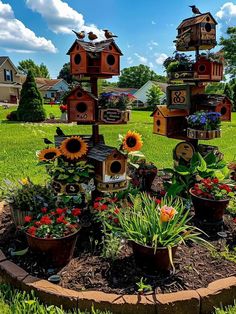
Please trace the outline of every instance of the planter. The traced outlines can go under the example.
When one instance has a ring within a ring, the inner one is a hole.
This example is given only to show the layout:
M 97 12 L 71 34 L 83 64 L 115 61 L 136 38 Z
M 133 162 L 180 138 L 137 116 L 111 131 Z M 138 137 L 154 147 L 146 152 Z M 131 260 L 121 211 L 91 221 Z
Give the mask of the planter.
M 20 210 L 16 209 L 18 210 L 12 209 L 14 208 L 10 205 L 9 205 L 11 213 L 12 218 L 14 223 L 16 226 L 16 227 L 20 227 L 24 225 L 25 221 L 25 219 L 24 221 L 25 216 L 31 216 L 32 214 L 32 212 L 30 211 L 24 211 Z
M 207 131 L 203 130 L 198 130 L 190 128 L 187 128 L 187 137 L 193 139 L 209 140 L 212 139 L 221 137 L 221 130 L 211 130 Z
M 169 72 L 168 74 L 168 78 L 172 80 L 184 80 L 193 79 L 194 77 L 194 72 L 192 71 L 177 71 L 173 72 Z
M 42 253 L 46 255 L 46 258 L 48 258 L 54 267 L 61 267 L 66 265 L 72 258 L 74 251 L 79 231 L 77 231 L 77 232 L 67 236 L 61 238 L 55 239 L 49 239 L 39 238 L 26 233 L 27 241 L 30 248 L 34 251 L 38 253 Z
M 213 200 L 199 197 L 199 196 L 194 195 L 191 190 L 190 188 L 189 194 L 190 193 L 195 213 L 196 218 L 204 222 L 211 223 L 220 223 L 223 219 L 224 212 L 227 207 L 229 203 L 229 199 L 219 200 Z
M 109 109 L 99 109 L 99 122 L 103 124 L 126 124 L 130 119 L 130 110 L 121 110 L 119 109 L 111 108 Z
M 164 247 L 161 247 L 157 248 L 156 252 L 154 254 L 154 250 L 152 247 L 141 245 L 133 241 L 130 241 L 132 246 L 135 259 L 137 264 L 141 266 L 145 266 L 152 270 L 158 270 L 162 271 L 165 270 L 169 270 L 171 267 L 169 256 L 168 248 Z M 172 247 L 172 258 L 174 258 L 177 248 L 177 246 L 173 246 L 175 247 Z

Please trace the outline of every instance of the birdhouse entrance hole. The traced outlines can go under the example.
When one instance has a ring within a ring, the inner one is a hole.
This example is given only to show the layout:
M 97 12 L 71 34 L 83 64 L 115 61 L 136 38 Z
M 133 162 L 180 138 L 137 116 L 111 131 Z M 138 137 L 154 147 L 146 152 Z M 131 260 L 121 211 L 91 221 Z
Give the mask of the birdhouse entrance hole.
M 161 122 L 162 121 L 158 120 L 156 122 L 157 126 L 160 126 Z
M 115 161 L 111 164 L 110 169 L 110 171 L 115 174 L 120 172 L 120 171 L 122 167 L 120 162 L 119 161 Z
M 77 91 L 77 97 L 79 98 L 83 96 L 83 93 L 79 91 L 78 93 Z
M 77 104 L 76 109 L 79 113 L 83 113 L 87 111 L 88 107 L 87 109 L 87 104 L 83 102 L 81 102 Z
M 222 107 L 220 112 L 222 116 L 226 114 L 227 110 L 226 107 Z
M 198 68 L 198 72 L 202 73 L 206 71 L 206 66 L 203 64 L 201 64 Z
M 81 55 L 80 54 L 76 54 L 74 58 L 75 65 L 76 63 L 78 65 L 81 61 Z
M 210 32 L 212 28 L 210 23 L 206 23 L 205 26 L 205 30 L 208 32 Z
M 112 55 L 108 55 L 107 58 L 107 63 L 111 66 L 115 64 L 115 57 Z

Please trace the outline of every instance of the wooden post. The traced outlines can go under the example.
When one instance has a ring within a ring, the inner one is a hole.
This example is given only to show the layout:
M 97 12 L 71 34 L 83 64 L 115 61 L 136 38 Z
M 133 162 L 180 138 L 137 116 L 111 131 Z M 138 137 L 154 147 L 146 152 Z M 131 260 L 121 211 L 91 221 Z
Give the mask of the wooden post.
M 97 122 L 93 124 L 92 129 L 92 134 L 94 146 L 95 145 L 99 143 L 99 126 Z M 98 77 L 91 77 L 90 79 L 91 87 L 91 91 L 94 96 L 98 98 L 98 88 L 97 84 L 98 80 Z M 95 108 L 95 121 L 98 121 L 98 101 L 96 101 Z

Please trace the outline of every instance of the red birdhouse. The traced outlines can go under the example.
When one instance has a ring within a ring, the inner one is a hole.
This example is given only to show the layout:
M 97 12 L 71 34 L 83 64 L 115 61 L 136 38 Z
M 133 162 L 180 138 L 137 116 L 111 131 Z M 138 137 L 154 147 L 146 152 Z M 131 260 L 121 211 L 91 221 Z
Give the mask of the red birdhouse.
M 70 64 L 71 74 L 76 76 L 81 75 L 95 76 L 99 77 L 108 78 L 120 74 L 120 56 L 123 54 L 113 39 L 109 39 L 99 42 L 87 42 L 80 40 L 76 40 L 71 47 L 67 53 L 70 55 Z
M 83 88 L 79 86 L 72 90 L 68 97 L 66 99 L 68 107 L 68 121 L 71 122 L 78 122 L 83 124 L 96 122 L 95 121 L 95 108 L 97 100 L 97 99 L 94 95 L 89 92 L 82 89 Z
M 209 60 L 208 58 L 204 56 L 200 56 L 197 62 L 193 65 L 194 73 L 194 77 L 195 79 L 199 79 L 203 81 L 221 81 L 223 78 L 223 64 L 218 62 Z

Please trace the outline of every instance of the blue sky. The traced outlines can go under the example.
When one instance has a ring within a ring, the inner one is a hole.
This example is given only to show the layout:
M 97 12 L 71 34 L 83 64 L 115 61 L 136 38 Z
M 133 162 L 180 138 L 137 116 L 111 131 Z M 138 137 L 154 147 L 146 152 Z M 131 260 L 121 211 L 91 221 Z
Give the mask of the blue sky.
M 57 76 L 64 63 L 70 61 L 66 53 L 76 38 L 70 29 L 92 31 L 102 39 L 103 35 L 102 29 L 106 28 L 118 35 L 117 43 L 124 54 L 121 64 L 121 68 L 141 64 L 146 64 L 159 74 L 163 72 L 162 62 L 166 57 L 171 55 L 174 50 L 173 41 L 176 35 L 176 28 L 183 19 L 192 16 L 191 10 L 188 6 L 194 4 L 203 12 L 210 11 L 217 20 L 219 24 L 217 32 L 218 36 L 224 34 L 227 26 L 236 26 L 236 2 L 220 0 L 199 0 L 193 3 L 189 0 L 158 1 L 154 0 L 73 0 L 0 0 L 0 56 L 9 56 L 16 66 L 20 60 L 31 58 L 38 64 L 43 62 L 48 68 L 53 79 Z

